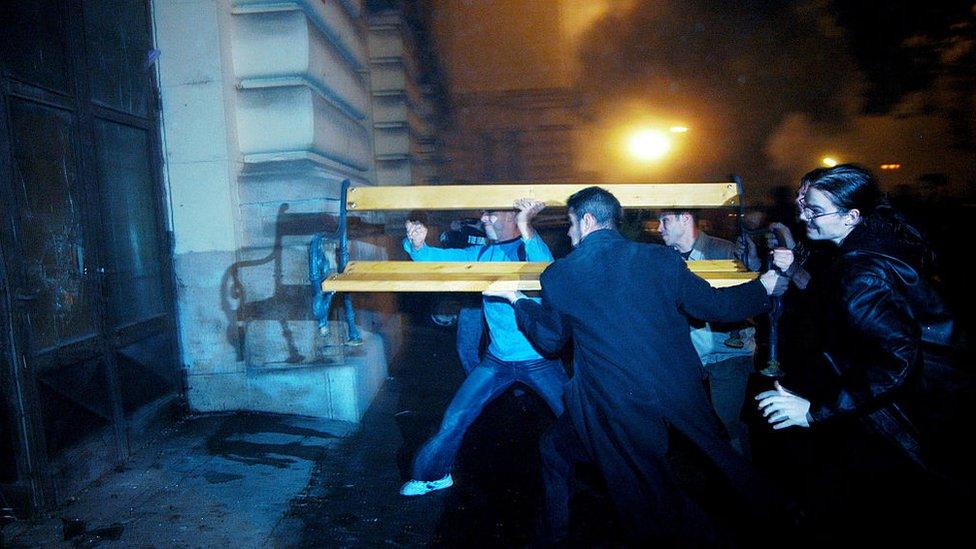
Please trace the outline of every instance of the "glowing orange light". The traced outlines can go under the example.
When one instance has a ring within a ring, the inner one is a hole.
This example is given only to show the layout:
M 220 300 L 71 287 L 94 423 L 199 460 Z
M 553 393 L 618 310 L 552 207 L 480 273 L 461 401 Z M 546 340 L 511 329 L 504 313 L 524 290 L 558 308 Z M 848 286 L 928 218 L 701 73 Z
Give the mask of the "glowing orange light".
M 824 157 L 821 161 L 824 166 L 831 168 L 837 166 L 839 162 L 835 159 L 831 157 Z
M 670 150 L 672 145 L 671 141 L 660 131 L 647 129 L 639 131 L 632 135 L 628 143 L 631 154 L 641 161 L 655 161 L 660 159 L 666 155 Z
M 897 163 L 893 163 L 891 164 L 884 164 L 880 165 L 880 169 L 883 170 L 897 170 L 902 168 L 901 164 Z

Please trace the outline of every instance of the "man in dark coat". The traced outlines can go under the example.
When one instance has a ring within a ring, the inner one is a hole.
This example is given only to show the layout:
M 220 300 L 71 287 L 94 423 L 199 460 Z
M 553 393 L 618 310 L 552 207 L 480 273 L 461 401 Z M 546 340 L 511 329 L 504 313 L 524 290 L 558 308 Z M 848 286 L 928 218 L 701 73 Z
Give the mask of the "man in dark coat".
M 569 197 L 570 237 L 576 250 L 549 266 L 542 275 L 542 303 L 537 303 L 516 292 L 485 292 L 512 301 L 520 327 L 543 352 L 555 353 L 571 338 L 574 346 L 574 375 L 565 388 L 566 411 L 541 442 L 547 511 L 548 541 L 558 541 L 568 533 L 569 480 L 575 463 L 592 461 L 600 470 L 630 539 L 671 543 L 709 543 L 715 532 L 705 514 L 675 485 L 667 460 L 669 429 L 680 431 L 716 465 L 753 513 L 751 517 L 761 521 L 772 514 L 768 507 L 782 503 L 769 495 L 774 491 L 733 449 L 705 393 L 701 363 L 691 341 L 687 316 L 718 322 L 736 322 L 767 311 L 777 275 L 771 271 L 753 282 L 717 290 L 690 271 L 681 256 L 669 247 L 630 242 L 617 231 L 622 214 L 619 201 L 606 190 L 591 186 Z

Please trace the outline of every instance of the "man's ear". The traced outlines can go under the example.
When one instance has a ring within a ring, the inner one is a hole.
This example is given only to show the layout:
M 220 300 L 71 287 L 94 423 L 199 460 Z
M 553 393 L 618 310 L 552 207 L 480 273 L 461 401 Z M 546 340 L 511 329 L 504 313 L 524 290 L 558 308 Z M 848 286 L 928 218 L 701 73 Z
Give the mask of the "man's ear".
M 850 217 L 851 221 L 850 225 L 856 225 L 860 221 L 861 217 L 860 211 L 855 208 L 848 211 L 847 213 Z
M 590 213 L 585 213 L 581 221 L 581 229 L 585 231 L 590 231 L 594 229 L 597 225 L 595 217 Z

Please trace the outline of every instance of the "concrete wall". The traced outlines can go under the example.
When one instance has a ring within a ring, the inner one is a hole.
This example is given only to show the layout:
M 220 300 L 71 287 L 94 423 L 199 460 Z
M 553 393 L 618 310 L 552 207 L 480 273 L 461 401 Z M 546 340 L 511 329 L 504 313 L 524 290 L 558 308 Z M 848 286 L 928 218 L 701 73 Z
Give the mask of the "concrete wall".
M 576 182 L 582 180 L 576 166 L 579 118 L 571 91 L 565 87 L 547 89 L 473 92 L 454 95 L 452 99 L 455 124 L 447 138 L 450 163 L 447 173 L 457 182 L 509 181 Z
M 366 342 L 360 348 L 344 345 L 344 326 L 334 323 L 331 335 L 320 335 L 310 309 L 307 246 L 313 234 L 334 229 L 341 181 L 349 179 L 359 186 L 376 184 L 365 15 L 359 0 L 155 0 L 154 7 L 163 113 L 165 171 L 172 205 L 181 339 L 190 407 L 198 411 L 253 409 L 295 413 L 357 421 L 387 373 L 387 359 L 399 349 L 401 325 L 394 298 L 383 296 L 357 298 L 357 321 Z M 385 259 L 396 244 L 383 234 L 383 219 L 372 219 L 372 225 L 357 222 L 351 234 L 353 258 Z

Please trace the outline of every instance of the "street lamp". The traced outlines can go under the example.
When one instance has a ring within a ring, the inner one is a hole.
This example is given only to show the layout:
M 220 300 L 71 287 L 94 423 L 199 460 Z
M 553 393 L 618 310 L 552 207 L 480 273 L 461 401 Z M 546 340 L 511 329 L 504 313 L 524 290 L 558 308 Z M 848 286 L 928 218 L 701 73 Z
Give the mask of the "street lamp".
M 628 143 L 630 153 L 636 158 L 641 161 L 655 161 L 660 159 L 666 155 L 670 150 L 672 146 L 671 140 L 662 132 L 658 130 L 648 129 L 644 129 L 637 132 L 632 135 Z
M 830 168 L 837 166 L 839 162 L 835 159 L 831 157 L 827 156 L 821 159 L 821 161 L 824 166 Z

